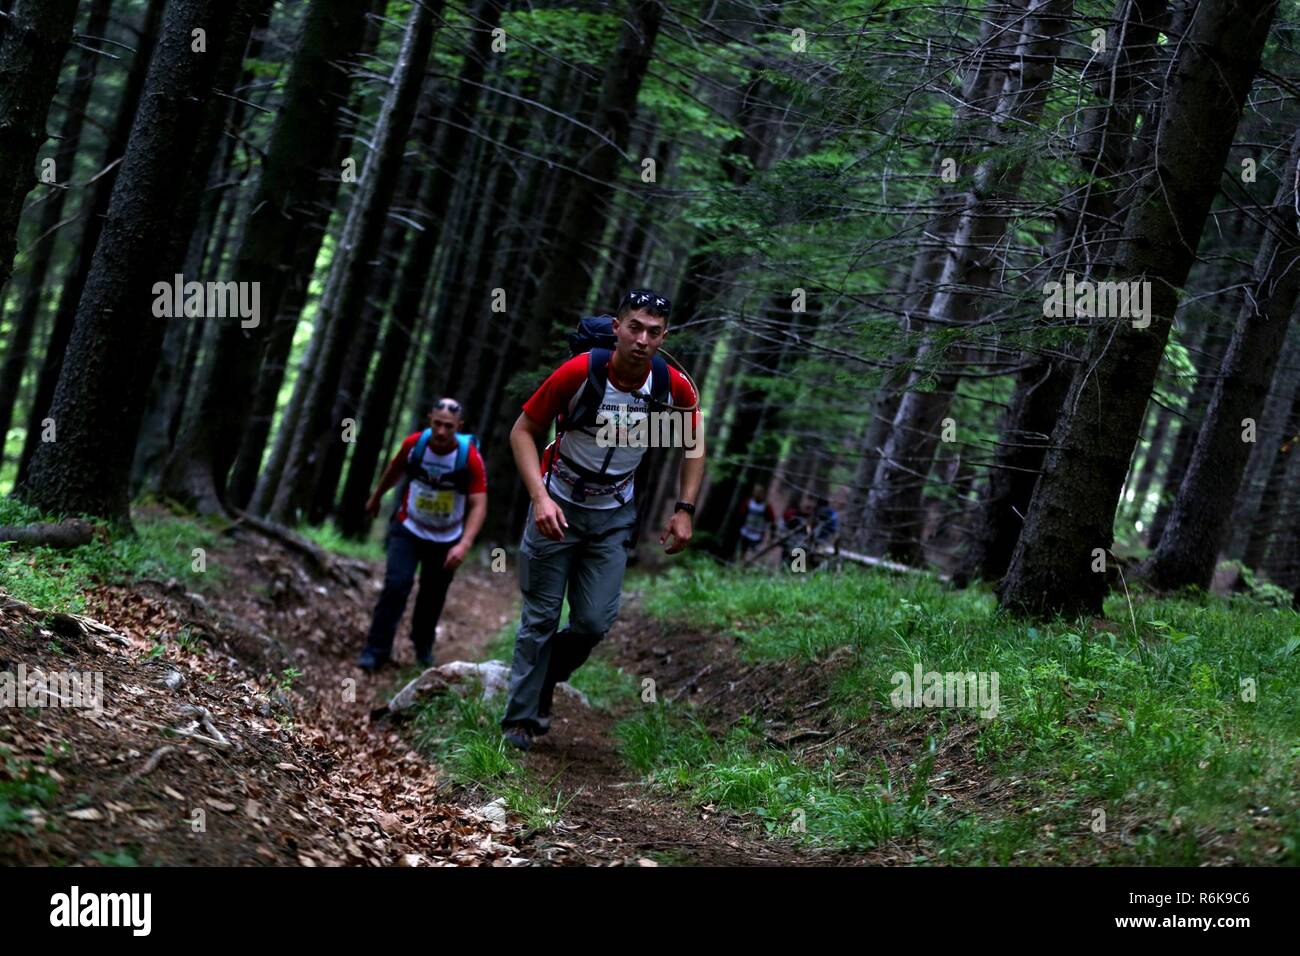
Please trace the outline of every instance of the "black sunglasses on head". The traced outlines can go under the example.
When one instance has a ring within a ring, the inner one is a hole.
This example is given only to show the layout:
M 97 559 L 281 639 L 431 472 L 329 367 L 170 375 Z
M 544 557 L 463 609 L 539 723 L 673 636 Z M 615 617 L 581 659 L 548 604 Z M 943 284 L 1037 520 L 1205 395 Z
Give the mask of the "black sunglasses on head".
M 668 299 L 649 290 L 631 290 L 624 295 L 617 310 L 621 312 L 627 306 L 632 306 L 636 308 L 647 308 L 666 317 L 670 314 L 671 304 Z
M 433 405 L 433 410 L 446 410 L 458 415 L 462 412 L 462 407 L 458 402 L 448 399 L 441 399 Z

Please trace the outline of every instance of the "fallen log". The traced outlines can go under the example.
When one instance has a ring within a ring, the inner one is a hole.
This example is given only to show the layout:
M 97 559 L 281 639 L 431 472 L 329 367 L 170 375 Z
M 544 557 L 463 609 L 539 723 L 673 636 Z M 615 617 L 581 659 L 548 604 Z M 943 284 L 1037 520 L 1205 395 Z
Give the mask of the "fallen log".
M 861 554 L 836 547 L 828 546 L 824 546 L 814 549 L 814 553 L 824 557 L 836 558 L 871 567 L 875 567 L 899 573 L 934 573 L 924 568 L 916 567 L 877 557 Z M 935 573 L 936 579 L 946 582 L 951 580 L 951 575 Z
M 90 543 L 93 538 L 94 528 L 90 523 L 79 519 L 71 519 L 60 523 L 38 523 L 22 526 L 0 526 L 0 542 L 12 542 L 21 547 L 73 548 Z
M 233 527 L 245 525 L 263 536 L 279 542 L 299 554 L 307 558 L 317 573 L 332 578 L 345 586 L 362 584 L 369 576 L 369 566 L 364 562 L 336 556 L 289 529 L 280 525 L 260 519 L 245 512 L 238 512 Z
M 130 648 L 130 640 L 106 624 L 85 616 L 67 612 L 47 611 L 35 607 L 0 591 L 0 610 L 15 610 L 47 626 L 53 631 L 63 636 L 86 639 L 97 644 L 103 641 L 107 641 Z

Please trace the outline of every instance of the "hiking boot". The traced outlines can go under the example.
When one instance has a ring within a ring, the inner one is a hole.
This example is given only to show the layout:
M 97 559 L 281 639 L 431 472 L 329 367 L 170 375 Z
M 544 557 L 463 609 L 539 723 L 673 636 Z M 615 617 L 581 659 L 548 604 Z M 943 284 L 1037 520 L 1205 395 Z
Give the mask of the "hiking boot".
M 523 751 L 529 750 L 533 744 L 534 734 L 528 726 L 518 725 L 503 730 L 504 739 L 513 746 Z
M 373 673 L 380 669 L 387 661 L 387 657 L 379 654 L 371 649 L 365 649 L 358 658 L 356 662 L 357 666 L 368 673 Z

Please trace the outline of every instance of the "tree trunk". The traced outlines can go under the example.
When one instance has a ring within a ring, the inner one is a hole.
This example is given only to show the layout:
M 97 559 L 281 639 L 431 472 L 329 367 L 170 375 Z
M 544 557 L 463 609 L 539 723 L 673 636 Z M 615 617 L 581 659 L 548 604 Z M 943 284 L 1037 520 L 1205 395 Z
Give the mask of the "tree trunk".
M 1246 293 L 1191 459 L 1157 548 L 1143 570 L 1150 586 L 1169 591 L 1190 585 L 1208 589 L 1251 449 L 1242 432 L 1248 423 L 1252 432 L 1257 428 L 1300 289 L 1300 239 L 1297 235 L 1296 206 L 1300 200 L 1295 183 L 1300 157 L 1300 138 L 1297 134 L 1274 202 L 1266 216 L 1253 282 Z
M 83 199 L 84 222 L 76 253 L 64 279 L 52 328 L 47 341 L 34 395 L 29 408 L 26 435 L 19 461 L 16 486 L 26 479 L 32 458 L 41 444 L 42 423 L 50 410 L 80 300 L 102 230 L 112 193 L 140 102 L 166 0 L 150 0 L 139 33 L 137 47 L 99 165 L 101 172 Z
M 25 198 L 36 184 L 35 168 L 38 151 L 47 138 L 46 122 L 64 55 L 70 42 L 77 8 L 77 0 L 19 0 L 16 9 L 0 23 L 0 40 L 0 289 L 4 288 L 12 273 L 18 226 Z
M 341 120 L 353 83 L 345 61 L 355 51 L 365 23 L 366 5 L 354 0 L 314 0 L 308 10 L 240 245 L 235 255 L 234 280 L 260 284 L 259 324 L 249 329 L 231 319 L 217 328 L 211 357 L 195 387 L 196 400 L 185 419 L 165 469 L 162 486 L 168 496 L 196 504 L 201 512 L 221 511 L 226 504 L 243 505 L 247 499 L 244 487 L 227 496 L 226 479 L 237 453 L 247 454 L 255 478 L 261 446 L 254 453 L 240 442 L 260 435 L 263 443 L 271 422 L 257 421 L 258 373 L 264 353 L 291 344 L 298 311 L 290 319 L 280 315 L 293 280 L 298 279 L 305 287 L 325 231 L 321 210 L 331 208 L 340 185 L 340 164 L 331 162 L 340 154 Z M 277 394 L 282 380 L 282 373 L 268 372 Z
M 372 262 L 380 242 L 402 162 L 404 142 L 410 129 L 442 2 L 413 6 L 388 94 L 376 125 L 374 148 L 364 167 L 363 180 L 364 192 L 355 199 L 356 222 L 354 243 L 340 246 L 332 270 L 336 288 L 321 304 L 317 334 L 322 341 L 313 372 L 313 386 L 307 396 L 269 512 L 273 521 L 291 524 L 309 498 L 315 463 L 323 456 L 326 442 L 340 440 L 341 423 L 330 421 L 346 358 L 363 313 L 364 299 Z
M 941 423 L 955 397 L 959 379 L 940 368 L 935 387 L 922 391 L 916 385 L 935 374 L 924 367 L 914 372 L 898 407 L 873 480 L 864 519 L 871 541 L 869 551 L 912 565 L 921 558 L 922 498 L 938 442 Z M 974 174 L 971 192 L 965 197 L 952 234 L 951 246 L 924 322 L 929 330 L 971 323 L 979 313 L 978 291 L 990 287 L 997 275 L 997 255 L 1009 222 L 999 207 L 1019 190 L 1024 165 L 1011 165 L 997 154 L 980 162 Z M 1021 39 L 990 120 L 995 143 L 1005 143 L 1012 126 L 1033 123 L 1042 111 L 1073 0 L 1032 0 L 1026 13 Z M 933 343 L 927 339 L 918 350 L 918 359 L 933 363 L 938 357 Z M 951 357 L 938 359 L 946 365 Z
M 1265 502 L 1261 497 L 1278 451 L 1289 436 L 1286 430 L 1288 413 L 1294 396 L 1300 389 L 1300 329 L 1293 315 L 1287 348 L 1280 361 L 1260 424 L 1258 440 L 1253 448 L 1230 525 L 1234 532 L 1225 552 L 1229 558 L 1242 559 L 1255 527 L 1276 502 Z
M 178 267 L 197 216 L 199 195 L 220 134 L 225 108 L 214 91 L 229 88 L 236 79 L 256 8 L 267 0 L 232 3 L 227 0 L 170 0 L 122 167 L 82 297 L 50 415 L 57 429 L 56 440 L 40 444 L 19 494 L 24 500 L 46 511 L 98 515 L 130 527 L 128 482 L 141 417 L 165 328 L 155 315 L 155 283 Z M 205 24 L 207 53 L 192 51 L 194 24 Z
M 1106 575 L 1094 572 L 1095 551 L 1109 552 L 1116 506 L 1168 335 L 1178 296 L 1189 271 L 1219 177 L 1205 174 L 1223 167 L 1276 10 L 1276 3 L 1267 2 L 1247 10 L 1229 0 L 1202 0 L 1172 67 L 1157 134 L 1163 162 L 1139 186 L 1120 242 L 1114 274 L 1122 281 L 1148 281 L 1149 326 L 1135 328 L 1131 319 L 1095 320 L 1081 372 L 1072 384 L 1010 568 L 1000 590 L 1002 607 L 1030 613 L 1100 613 L 1106 589 Z
M 1162 480 L 1158 504 L 1145 539 L 1148 545 L 1154 549 L 1158 545 L 1172 509 L 1173 502 L 1190 462 L 1196 439 L 1213 389 L 1225 343 L 1222 338 L 1210 335 L 1207 329 L 1204 334 L 1194 334 L 1194 341 L 1200 342 L 1202 353 L 1197 376 L 1193 384 Z
M 27 272 L 23 298 L 11 326 L 10 338 L 0 373 L 0 463 L 3 459 L 4 448 L 21 382 L 28 362 L 30 346 L 41 310 L 47 296 L 46 283 L 70 186 L 51 187 L 43 203 L 36 230 L 37 244 L 30 252 L 32 258 Z M 90 50 L 82 50 L 71 88 L 58 145 L 53 155 L 55 175 L 66 181 L 70 179 L 81 140 L 81 134 L 99 60 L 98 55 Z M 104 36 L 113 0 L 95 0 L 88 15 L 85 33 L 95 37 Z

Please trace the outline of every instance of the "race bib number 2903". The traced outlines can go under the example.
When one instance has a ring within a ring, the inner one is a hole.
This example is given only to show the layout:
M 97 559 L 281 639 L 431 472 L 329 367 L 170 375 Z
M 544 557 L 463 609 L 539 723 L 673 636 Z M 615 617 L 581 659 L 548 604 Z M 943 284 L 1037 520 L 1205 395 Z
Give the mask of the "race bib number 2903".
M 454 492 L 445 490 L 440 491 L 422 492 L 415 495 L 414 508 L 423 516 L 431 518 L 448 518 L 454 511 Z

